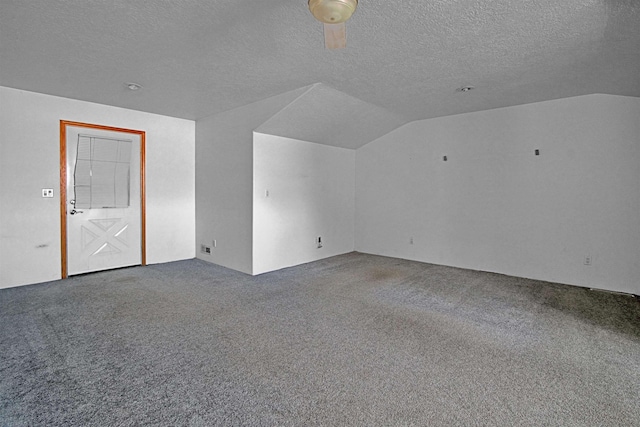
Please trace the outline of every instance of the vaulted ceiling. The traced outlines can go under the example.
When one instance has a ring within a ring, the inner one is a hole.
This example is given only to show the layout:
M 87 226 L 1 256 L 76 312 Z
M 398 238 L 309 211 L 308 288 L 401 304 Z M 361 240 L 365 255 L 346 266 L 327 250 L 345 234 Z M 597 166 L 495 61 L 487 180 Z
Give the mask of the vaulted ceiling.
M 330 113 L 335 105 L 343 116 L 350 111 L 359 118 L 357 99 L 381 117 L 379 124 L 395 123 L 592 93 L 640 96 L 640 0 L 362 0 L 347 26 L 348 48 L 334 51 L 324 50 L 322 26 L 308 11 L 306 0 L 0 0 L 0 85 L 189 119 L 204 117 L 299 88 L 320 83 L 307 98 L 314 99 L 314 106 L 304 105 L 310 114 Z M 138 82 L 144 89 L 134 92 L 126 89 L 124 82 Z M 276 119 L 263 126 L 276 129 L 283 122 Z M 468 84 L 476 90 L 464 93 L 455 90 Z M 302 110 L 292 109 L 290 113 L 303 114 Z

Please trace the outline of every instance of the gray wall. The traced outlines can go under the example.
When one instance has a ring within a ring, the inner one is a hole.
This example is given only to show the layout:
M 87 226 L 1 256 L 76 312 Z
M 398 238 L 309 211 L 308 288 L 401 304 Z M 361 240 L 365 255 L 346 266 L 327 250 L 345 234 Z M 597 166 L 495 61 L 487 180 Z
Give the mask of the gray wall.
M 252 273 L 253 147 L 253 130 L 302 94 L 308 88 L 302 88 L 212 116 L 197 120 L 196 125 L 196 256 L 201 259 L 250 274 Z M 212 254 L 205 254 L 199 251 L 202 244 L 211 246 Z M 213 247 L 214 239 L 217 245 Z
M 640 294 L 640 99 L 605 95 L 590 95 L 414 122 L 356 150 L 356 250 L 364 252 L 571 284 Z M 591 265 L 584 265 L 585 256 L 591 257 Z M 534 156 L 534 149 L 540 149 L 540 156 Z
M 254 191 L 253 214 L 253 275 L 353 251 L 354 247 L 355 150 L 335 147 L 282 137 L 255 133 L 254 138 Z M 319 235 L 322 239 L 322 248 L 317 247 L 316 240 Z
M 61 272 L 59 172 L 60 168 L 60 119 L 146 131 L 146 179 L 147 263 L 159 263 L 194 257 L 195 201 L 194 175 L 195 123 L 191 121 L 13 89 L 0 87 L 0 189 L 0 288 L 60 279 Z M 41 188 L 54 188 L 54 198 L 41 198 Z

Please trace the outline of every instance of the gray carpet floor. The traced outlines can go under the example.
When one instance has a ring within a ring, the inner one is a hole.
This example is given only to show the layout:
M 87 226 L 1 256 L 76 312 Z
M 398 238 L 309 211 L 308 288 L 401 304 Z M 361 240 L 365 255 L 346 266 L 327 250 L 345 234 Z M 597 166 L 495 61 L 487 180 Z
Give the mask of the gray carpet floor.
M 391 425 L 474 426 L 479 425 L 640 426 L 640 305 L 636 298 L 562 285 L 396 259 L 353 253 L 254 277 L 196 260 L 101 272 L 43 284 L 0 290 L 0 425 L 128 426 L 143 425 L 352 426 Z

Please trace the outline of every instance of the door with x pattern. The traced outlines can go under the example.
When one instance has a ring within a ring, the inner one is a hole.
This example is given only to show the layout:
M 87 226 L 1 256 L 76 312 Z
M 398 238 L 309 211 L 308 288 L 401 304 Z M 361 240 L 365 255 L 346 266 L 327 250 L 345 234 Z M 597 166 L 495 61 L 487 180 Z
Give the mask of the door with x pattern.
M 66 238 L 68 275 L 77 274 L 142 264 L 141 220 L 141 137 L 139 133 L 122 132 L 95 127 L 66 126 Z

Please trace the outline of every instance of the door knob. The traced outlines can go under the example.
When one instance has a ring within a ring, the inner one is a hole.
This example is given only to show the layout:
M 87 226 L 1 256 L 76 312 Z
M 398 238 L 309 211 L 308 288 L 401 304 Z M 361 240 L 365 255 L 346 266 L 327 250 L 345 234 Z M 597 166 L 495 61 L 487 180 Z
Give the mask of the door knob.
M 79 214 L 83 213 L 83 211 L 79 211 L 75 209 L 71 210 L 70 213 L 72 215 Z

